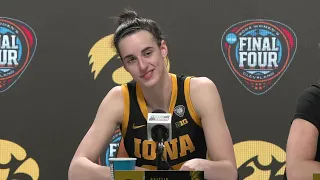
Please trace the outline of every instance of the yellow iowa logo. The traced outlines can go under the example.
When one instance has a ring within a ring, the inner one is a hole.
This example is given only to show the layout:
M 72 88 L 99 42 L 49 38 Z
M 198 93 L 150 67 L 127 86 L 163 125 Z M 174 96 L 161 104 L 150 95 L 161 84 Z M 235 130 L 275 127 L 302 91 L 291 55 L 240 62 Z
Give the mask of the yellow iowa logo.
M 286 155 L 285 151 L 276 145 L 268 142 L 262 141 L 244 141 L 234 145 L 234 151 L 235 151 L 237 167 L 239 172 L 240 179 L 249 180 L 269 180 L 282 179 L 285 171 L 285 165 Z
M 0 139 L 0 164 L 2 168 L 0 168 L 0 179 L 26 179 L 26 176 L 30 177 L 34 180 L 38 180 L 39 176 L 39 167 L 37 163 L 34 159 L 30 158 L 27 158 L 27 154 L 25 150 L 20 146 L 15 143 L 5 140 Z M 18 163 L 18 167 L 16 169 L 12 169 L 12 167 L 16 167 L 17 165 Z M 15 161 L 17 162 L 12 162 Z
M 91 70 L 92 74 L 93 72 L 95 81 L 102 69 L 112 60 L 120 60 L 119 56 L 117 54 L 114 46 L 113 45 L 113 38 L 114 36 L 115 35 L 111 34 L 101 39 L 93 45 L 93 46 L 89 52 L 88 58 L 89 57 L 90 58 L 89 65 L 92 65 Z M 132 79 L 131 75 L 125 70 L 123 66 L 121 66 L 113 72 L 112 73 L 112 78 L 115 83 L 119 84 L 123 84 L 131 81 Z M 170 70 L 170 62 L 168 58 L 164 59 L 166 60 L 168 70 Z

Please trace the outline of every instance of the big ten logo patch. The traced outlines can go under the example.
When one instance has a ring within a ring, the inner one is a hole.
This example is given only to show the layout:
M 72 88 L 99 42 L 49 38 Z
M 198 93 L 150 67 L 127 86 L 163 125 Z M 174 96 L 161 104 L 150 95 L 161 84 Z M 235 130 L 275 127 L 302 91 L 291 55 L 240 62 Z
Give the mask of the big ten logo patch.
M 88 57 L 90 58 L 89 65 L 91 65 L 91 71 L 94 75 L 94 79 L 96 80 L 98 76 L 104 68 L 106 66 L 111 62 L 116 61 L 116 60 L 121 61 L 119 56 L 116 51 L 115 47 L 113 45 L 113 38 L 114 36 L 115 35 L 111 34 L 104 37 L 95 43 L 91 49 L 90 49 Z M 111 70 L 110 74 L 112 77 L 113 82 L 117 84 L 123 84 L 131 81 L 132 80 L 132 76 L 125 70 L 123 66 L 119 66 L 115 70 Z M 170 62 L 169 58 L 165 58 L 165 63 L 166 61 L 168 72 L 170 69 Z
M 262 141 L 246 141 L 240 142 L 234 145 L 235 156 L 240 179 L 247 180 L 282 180 L 285 170 L 285 165 L 286 155 L 285 151 L 276 145 L 268 142 Z
M 183 120 L 176 122 L 175 123 L 176 127 L 179 128 L 187 124 L 188 124 L 188 120 L 187 119 L 183 119 Z
M 36 161 L 32 158 L 27 156 L 27 152 L 22 147 L 17 144 L 16 143 L 5 140 L 0 139 L 0 179 L 3 180 L 25 179 L 32 180 L 38 180 L 39 176 L 39 167 Z
M 19 78 L 26 69 L 32 59 L 36 49 L 37 43 L 37 39 L 35 34 L 32 28 L 25 23 L 15 19 L 3 17 L 0 17 L 0 92 L 3 92 L 9 89 Z
M 221 40 L 221 49 L 228 65 L 233 73 L 245 88 L 252 93 L 258 95 L 263 94 L 272 88 L 276 84 L 287 69 L 291 62 L 295 54 L 297 47 L 297 38 L 293 30 L 285 24 L 270 20 L 249 20 L 237 23 L 228 28 L 224 33 Z

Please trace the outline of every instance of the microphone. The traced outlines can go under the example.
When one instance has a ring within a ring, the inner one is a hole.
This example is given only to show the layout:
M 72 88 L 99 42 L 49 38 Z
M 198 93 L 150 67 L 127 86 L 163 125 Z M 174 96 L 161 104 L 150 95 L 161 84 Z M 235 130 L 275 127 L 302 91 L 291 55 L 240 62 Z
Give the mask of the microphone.
M 165 169 L 161 166 L 162 158 L 163 158 L 164 144 L 165 141 L 170 141 L 172 138 L 172 132 L 171 123 L 172 115 L 169 113 L 164 112 L 166 111 L 159 109 L 155 109 L 152 113 L 148 113 L 147 126 L 147 136 L 148 140 L 153 141 L 155 141 L 157 144 L 156 152 L 157 156 L 156 155 L 157 168 L 158 170 L 163 169 Z M 171 170 L 172 168 L 170 165 L 167 161 L 165 161 L 169 167 Z
M 153 113 L 148 113 L 147 128 L 147 136 L 148 140 L 157 142 L 161 142 L 170 141 L 172 138 L 172 134 L 171 121 L 172 115 L 169 113 L 164 112 L 166 111 L 159 109 L 157 109 L 152 112 Z

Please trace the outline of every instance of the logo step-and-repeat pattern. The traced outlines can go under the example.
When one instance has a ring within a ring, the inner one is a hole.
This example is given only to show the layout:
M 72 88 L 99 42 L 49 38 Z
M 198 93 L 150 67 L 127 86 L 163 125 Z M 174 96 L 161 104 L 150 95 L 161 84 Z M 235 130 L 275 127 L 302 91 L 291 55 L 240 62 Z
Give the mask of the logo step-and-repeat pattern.
M 234 141 L 234 149 L 240 178 L 247 180 L 277 180 L 283 178 L 286 159 L 285 144 L 294 111 L 294 103 L 300 92 L 313 82 L 320 73 L 314 69 L 320 66 L 318 45 L 320 40 L 318 20 L 309 17 L 320 17 L 320 11 L 311 8 L 316 7 L 315 3 L 309 6 L 299 6 L 301 17 L 293 19 L 294 8 L 286 8 L 280 3 L 278 8 L 273 8 L 275 4 L 258 2 L 260 11 L 252 11 L 248 4 L 240 3 L 234 8 L 224 1 L 215 2 L 215 6 L 196 2 L 183 4 L 173 1 L 165 13 L 159 10 L 146 11 L 146 5 L 135 1 L 132 5 L 140 8 L 138 14 L 157 20 L 168 38 L 169 56 L 165 60 L 168 70 L 173 73 L 197 76 L 206 76 L 215 82 L 222 98 L 228 122 Z M 1 116 L 0 133 L 0 179 L 67 179 L 68 168 L 79 143 L 92 123 L 98 106 L 106 94 L 112 87 L 132 81 L 130 74 L 124 69 L 120 58 L 112 44 L 116 25 L 109 17 L 118 16 L 126 7 L 115 2 L 102 1 L 97 3 L 79 4 L 79 11 L 67 11 L 61 14 L 55 13 L 54 7 L 34 6 L 27 3 L 20 7 L 3 5 L 4 9 L 0 18 L 0 112 Z M 108 167 L 110 157 L 127 156 L 122 141 L 121 131 L 118 126 L 109 145 L 103 149 L 96 163 Z M 177 105 L 173 113 L 180 117 L 184 116 L 186 107 Z M 184 119 L 172 125 L 176 128 L 182 128 L 191 121 Z M 192 8 L 197 7 L 192 13 L 176 12 L 179 7 Z M 60 0 L 54 2 L 66 8 L 72 5 Z M 299 4 L 286 0 L 293 7 Z M 209 16 L 203 12 L 213 13 L 215 16 Z M 269 130 L 277 131 L 276 135 Z M 296 81 L 298 77 L 304 81 Z M 281 101 L 281 105 L 273 102 Z M 229 12 L 226 15 L 219 12 Z M 187 17 L 186 21 L 179 19 Z

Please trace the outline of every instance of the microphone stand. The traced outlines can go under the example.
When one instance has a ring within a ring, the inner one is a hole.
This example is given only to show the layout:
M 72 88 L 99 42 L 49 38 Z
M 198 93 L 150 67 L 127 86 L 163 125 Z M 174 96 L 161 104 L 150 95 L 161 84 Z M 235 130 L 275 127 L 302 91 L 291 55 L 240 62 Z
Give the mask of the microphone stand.
M 168 131 L 165 127 L 160 125 L 157 125 L 153 127 L 151 131 L 152 131 L 152 138 L 156 143 L 156 158 L 157 170 L 166 170 L 166 168 L 164 167 L 162 162 L 165 145 L 164 147 L 164 141 L 168 139 Z M 171 170 L 172 168 L 169 163 L 165 160 L 165 161 Z
M 157 142 L 156 154 L 157 170 L 161 170 L 161 165 L 163 152 L 164 150 L 164 144 L 162 139 L 160 142 Z

